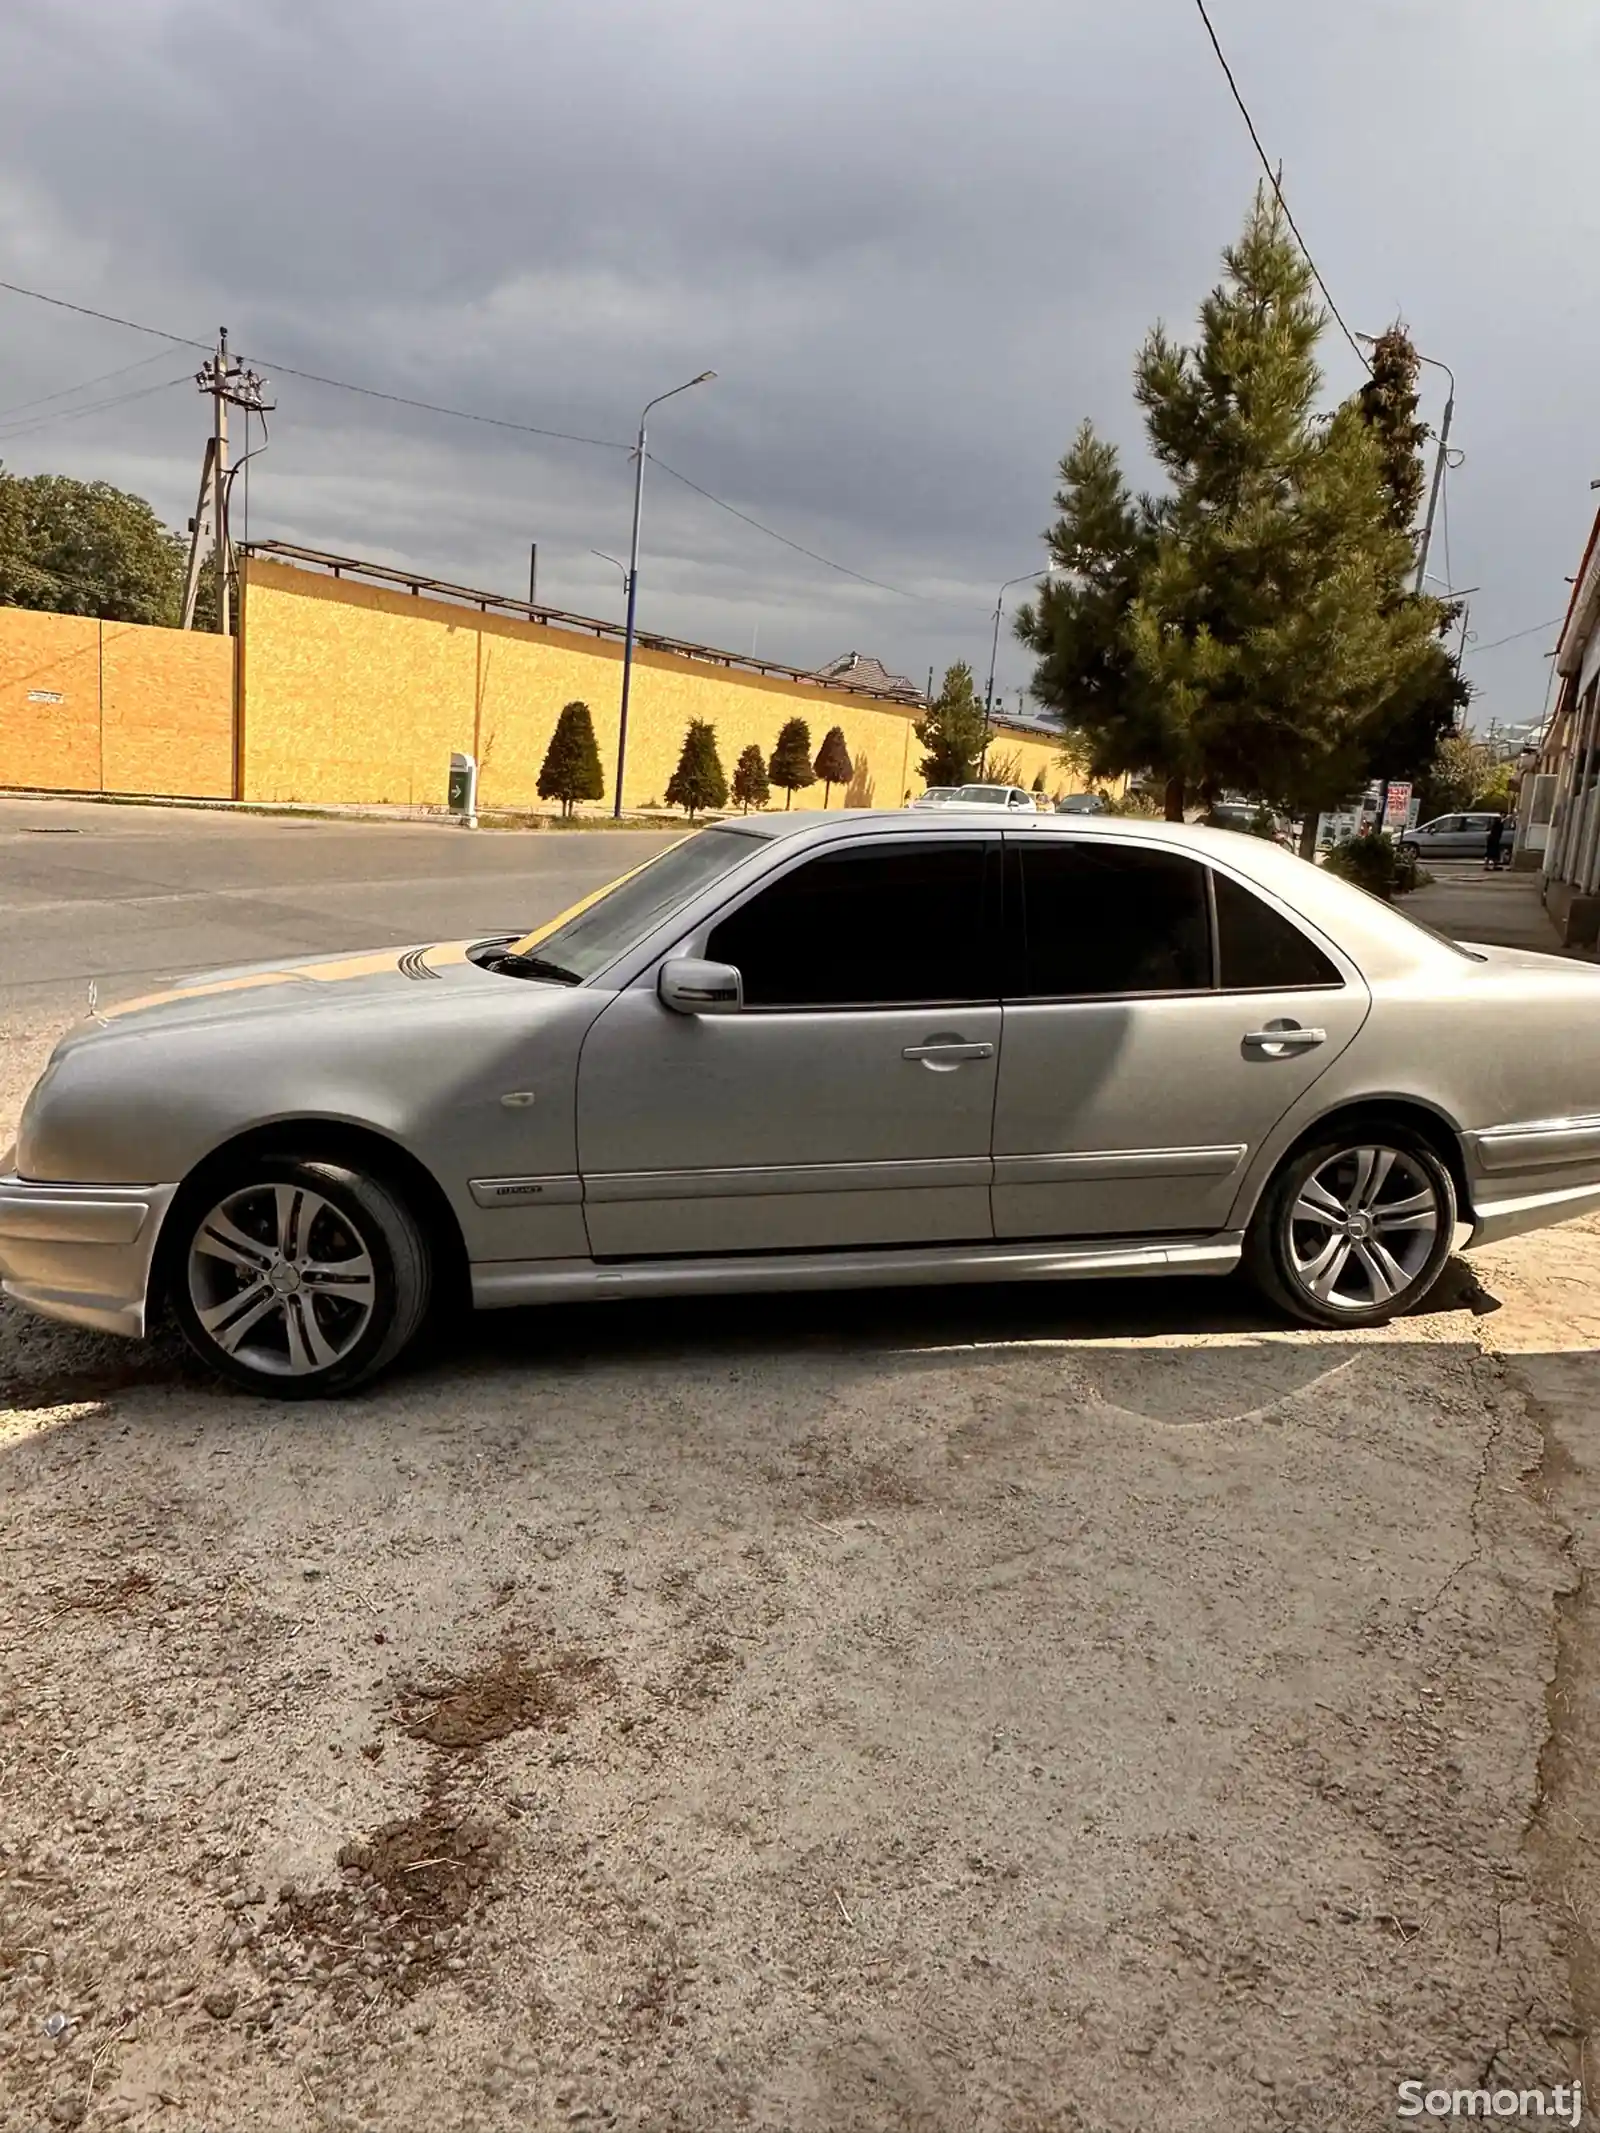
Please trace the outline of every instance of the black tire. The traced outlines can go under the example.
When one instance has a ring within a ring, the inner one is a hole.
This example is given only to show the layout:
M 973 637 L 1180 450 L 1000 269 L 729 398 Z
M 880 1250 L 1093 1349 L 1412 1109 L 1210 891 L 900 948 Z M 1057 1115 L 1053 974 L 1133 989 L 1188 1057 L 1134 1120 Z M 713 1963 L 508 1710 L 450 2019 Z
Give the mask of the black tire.
M 390 1365 L 414 1338 L 427 1312 L 432 1282 L 432 1254 L 414 1215 L 388 1182 L 339 1164 L 264 1154 L 203 1175 L 183 1194 L 174 1211 L 167 1267 L 168 1300 L 188 1346 L 208 1369 L 254 1392 L 275 1398 L 312 1398 L 347 1392 Z
M 1400 1120 L 1362 1118 L 1293 1152 L 1283 1163 L 1259 1203 L 1246 1237 L 1244 1263 L 1253 1280 L 1274 1304 L 1301 1322 L 1323 1327 L 1351 1328 L 1380 1325 L 1421 1305 L 1440 1279 L 1453 1248 L 1458 1203 L 1450 1170 L 1425 1138 Z M 1362 1157 L 1387 1158 L 1375 1190 L 1366 1195 L 1380 1164 L 1375 1159 L 1362 1184 Z M 1348 1200 L 1340 1217 L 1317 1194 L 1329 1201 Z

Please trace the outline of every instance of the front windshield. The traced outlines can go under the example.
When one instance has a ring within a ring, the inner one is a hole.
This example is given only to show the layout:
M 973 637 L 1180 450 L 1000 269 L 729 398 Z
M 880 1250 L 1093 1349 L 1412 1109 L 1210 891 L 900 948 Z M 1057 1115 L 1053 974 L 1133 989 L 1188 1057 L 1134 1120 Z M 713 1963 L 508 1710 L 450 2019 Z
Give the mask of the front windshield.
M 581 901 L 515 943 L 508 953 L 511 958 L 535 958 L 581 982 L 599 973 L 673 909 L 756 855 L 763 848 L 759 837 L 718 826 L 687 837 Z
M 960 797 L 964 800 L 1001 804 L 1005 804 L 1009 798 L 1011 789 L 1005 786 L 972 784 L 960 788 Z

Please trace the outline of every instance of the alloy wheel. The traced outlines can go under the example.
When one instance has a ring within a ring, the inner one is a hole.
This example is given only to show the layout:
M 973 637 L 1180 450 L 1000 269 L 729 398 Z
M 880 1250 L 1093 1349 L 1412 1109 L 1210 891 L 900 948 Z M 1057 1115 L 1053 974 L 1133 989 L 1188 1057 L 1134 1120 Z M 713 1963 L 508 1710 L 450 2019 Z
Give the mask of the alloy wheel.
M 1430 1263 L 1445 1214 L 1438 1187 L 1416 1155 L 1393 1146 L 1372 1145 L 1341 1150 L 1308 1174 L 1287 1213 L 1287 1260 L 1296 1281 L 1317 1304 L 1335 1311 L 1365 1312 L 1393 1303 L 1414 1287 Z
M 367 1333 L 377 1301 L 377 1279 L 372 1252 L 347 1213 L 317 1191 L 295 1183 L 263 1182 L 229 1192 L 197 1225 L 190 1245 L 187 1272 L 189 1298 L 200 1327 L 225 1355 L 267 1376 L 304 1377 L 330 1369 L 347 1357 Z

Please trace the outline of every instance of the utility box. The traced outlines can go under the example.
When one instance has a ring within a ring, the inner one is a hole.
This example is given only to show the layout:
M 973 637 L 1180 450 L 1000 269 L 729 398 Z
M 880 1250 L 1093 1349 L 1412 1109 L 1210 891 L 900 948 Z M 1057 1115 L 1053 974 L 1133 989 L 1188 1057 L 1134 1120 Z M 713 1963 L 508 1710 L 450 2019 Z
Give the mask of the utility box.
M 456 751 L 451 757 L 447 794 L 447 807 L 462 827 L 477 828 L 477 799 L 478 765 L 473 757 Z

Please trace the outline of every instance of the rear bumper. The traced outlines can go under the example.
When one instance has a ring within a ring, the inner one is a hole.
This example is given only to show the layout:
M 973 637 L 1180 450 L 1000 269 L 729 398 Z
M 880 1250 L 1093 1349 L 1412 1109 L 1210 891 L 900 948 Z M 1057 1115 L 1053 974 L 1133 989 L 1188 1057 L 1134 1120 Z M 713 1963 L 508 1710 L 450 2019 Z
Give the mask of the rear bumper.
M 1473 1170 L 1473 1247 L 1490 1244 L 1600 1209 L 1600 1114 L 1518 1122 L 1467 1135 L 1468 1158 Z
M 47 1316 L 97 1330 L 132 1336 L 144 1334 L 152 1263 L 163 1219 L 177 1190 L 177 1185 L 102 1186 L 31 1181 L 0 1174 L 0 1290 L 25 1307 Z

